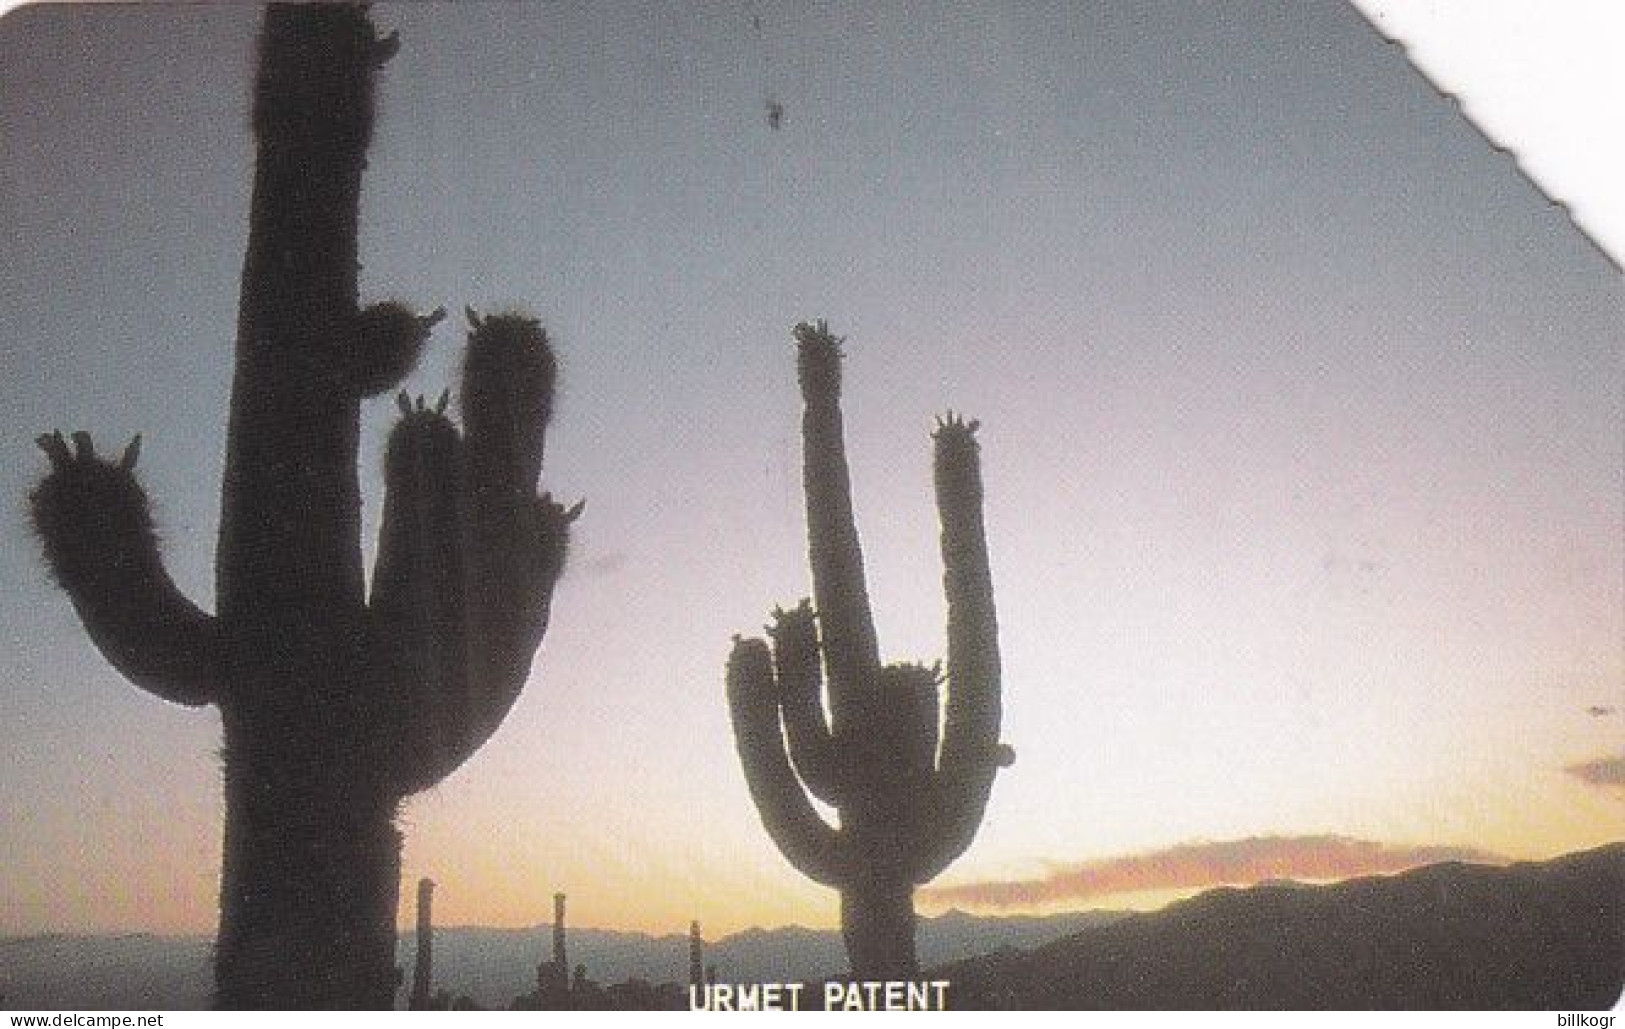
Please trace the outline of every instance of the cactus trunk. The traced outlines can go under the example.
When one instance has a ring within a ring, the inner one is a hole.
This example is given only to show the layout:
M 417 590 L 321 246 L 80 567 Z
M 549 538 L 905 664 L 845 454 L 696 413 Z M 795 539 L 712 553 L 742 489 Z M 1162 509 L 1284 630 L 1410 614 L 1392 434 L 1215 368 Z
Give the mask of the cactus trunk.
M 472 311 L 463 378 L 464 435 L 438 405 L 398 397 L 402 415 L 389 440 L 382 527 L 370 598 L 364 591 L 357 462 L 360 403 L 403 379 L 443 311 L 421 318 L 394 302 L 359 308 L 357 230 L 361 183 L 373 125 L 375 75 L 397 46 L 394 37 L 379 39 L 363 5 L 273 4 L 264 15 L 252 120 L 258 152 L 242 281 L 216 564 L 217 613 L 209 616 L 186 599 L 164 570 L 146 497 L 134 475 L 139 436 L 116 463 L 99 459 L 87 434 L 41 436 L 52 470 L 31 495 L 33 519 L 48 561 L 103 655 L 137 685 L 171 702 L 221 708 L 226 802 L 216 1000 L 221 1007 L 386 1008 L 392 1006 L 401 839 L 393 823 L 402 799 L 443 779 L 484 743 L 517 699 L 546 628 L 573 521 L 580 512 L 535 493 L 556 371 L 549 342 L 537 323 L 517 315 L 482 319 Z
M 221 888 L 221 919 L 215 953 L 216 1006 L 225 1009 L 329 1008 L 382 1009 L 391 1008 L 396 988 L 395 950 L 401 838 L 393 823 L 398 801 L 375 791 L 344 790 L 339 797 L 262 790 L 263 775 L 239 775 L 229 765 L 226 777 L 227 812 Z
M 852 501 L 840 409 L 841 343 L 820 324 L 797 326 L 798 372 L 803 399 L 804 481 L 816 613 L 808 600 L 788 611 L 776 608 L 768 641 L 737 638 L 728 666 L 727 691 L 737 744 L 749 788 L 768 833 L 798 871 L 840 891 L 843 935 L 854 977 L 866 980 L 906 980 L 916 973 L 914 890 L 937 874 L 969 846 L 982 817 L 996 771 L 1014 760 L 1013 750 L 998 741 L 1001 717 L 997 628 L 983 519 L 977 424 L 947 415 L 935 432 L 935 470 L 948 610 L 947 701 L 939 705 L 942 682 L 938 667 L 880 662 Z M 840 828 L 829 827 L 811 801 L 814 797 L 839 809 Z
M 906 879 L 896 876 L 863 876 L 860 871 L 853 884 L 840 890 L 841 931 L 854 978 L 863 981 L 912 980 L 918 971 L 915 946 L 916 917 L 913 905 L 914 885 Z

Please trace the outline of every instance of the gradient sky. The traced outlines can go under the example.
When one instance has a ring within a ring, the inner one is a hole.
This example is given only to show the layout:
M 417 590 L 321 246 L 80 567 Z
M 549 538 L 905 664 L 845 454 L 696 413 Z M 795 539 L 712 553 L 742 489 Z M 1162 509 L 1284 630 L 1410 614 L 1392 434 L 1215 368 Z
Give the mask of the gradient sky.
M 738 3 L 378 5 L 375 19 L 404 39 L 385 74 L 363 205 L 363 298 L 535 312 L 557 340 L 563 379 L 544 480 L 558 494 L 590 501 L 530 686 L 497 736 L 458 773 L 406 806 L 405 880 L 434 876 L 441 923 L 538 924 L 564 889 L 577 924 L 716 934 L 755 924 L 834 924 L 836 899 L 784 863 L 760 827 L 734 754 L 721 685 L 729 639 L 807 592 L 791 324 L 817 316 L 848 337 L 848 452 L 884 654 L 896 659 L 940 656 L 943 616 L 927 439 L 933 413 L 951 406 L 980 418 L 1013 768 L 1001 774 L 976 844 L 941 878 L 942 888 L 1104 880 L 1112 893 L 1049 893 L 1028 907 L 1151 903 L 1210 875 L 1390 871 L 1396 854 L 1542 858 L 1624 836 L 1625 494 L 1621 383 L 1625 290 L 1602 256 L 1343 3 L 887 5 Z M 0 21 L 0 376 L 0 636 L 11 666 L 0 697 L 0 933 L 61 929 L 212 930 L 219 857 L 218 716 L 155 702 L 107 668 L 41 570 L 22 501 L 45 463 L 30 441 L 43 429 L 89 429 L 106 448 L 138 431 L 173 575 L 208 605 L 232 338 L 252 157 L 244 110 L 258 14 L 247 6 L 27 7 Z M 370 533 L 378 516 L 380 448 L 393 404 L 368 407 L 362 470 Z M 410 388 L 436 394 L 450 382 L 459 335 L 443 325 Z M 780 132 L 765 123 L 770 98 L 787 111 Z

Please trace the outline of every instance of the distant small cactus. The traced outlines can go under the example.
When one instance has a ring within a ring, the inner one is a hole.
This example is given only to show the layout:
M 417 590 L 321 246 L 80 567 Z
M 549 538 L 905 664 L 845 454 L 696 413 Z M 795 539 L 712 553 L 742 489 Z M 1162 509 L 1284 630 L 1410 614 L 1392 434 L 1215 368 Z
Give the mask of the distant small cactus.
M 803 400 L 804 481 L 815 607 L 805 600 L 790 610 L 775 609 L 768 640 L 736 638 L 728 666 L 727 691 L 738 749 L 751 793 L 769 834 L 793 865 L 813 880 L 840 890 L 843 933 L 853 974 L 864 979 L 907 979 L 916 972 L 914 888 L 936 876 L 968 846 L 978 829 L 997 769 L 1014 761 L 1013 750 L 999 741 L 1001 710 L 996 617 L 982 516 L 982 490 L 975 422 L 949 414 L 939 419 L 935 438 L 935 474 L 948 607 L 947 701 L 941 706 L 942 667 L 880 661 L 852 504 L 840 409 L 841 343 L 822 323 L 797 325 L 798 374 Z M 811 798 L 839 809 L 839 829 L 824 823 Z M 823 703 L 825 670 L 828 674 L 828 711 Z
M 699 922 L 696 920 L 691 922 L 689 934 L 690 985 L 697 989 L 701 988 L 705 985 L 704 972 L 704 945 Z
M 408 1005 L 410 1010 L 429 1010 L 434 1003 L 432 958 L 433 946 L 433 926 L 432 903 L 435 883 L 427 878 L 423 878 L 417 883 L 416 946 L 413 980 Z

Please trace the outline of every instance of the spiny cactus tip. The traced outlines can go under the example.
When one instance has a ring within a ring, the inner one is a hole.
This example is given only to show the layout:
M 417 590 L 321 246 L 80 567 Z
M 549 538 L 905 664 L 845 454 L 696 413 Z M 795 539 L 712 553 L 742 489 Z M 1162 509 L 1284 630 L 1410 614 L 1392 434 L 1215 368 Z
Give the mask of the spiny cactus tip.
M 544 509 L 550 509 L 560 515 L 565 524 L 570 524 L 577 520 L 585 509 L 586 501 L 585 497 L 568 507 L 555 500 L 550 492 L 543 492 L 537 499 L 538 505 Z
M 818 319 L 811 322 L 799 322 L 792 330 L 793 337 L 802 345 L 820 343 L 834 347 L 837 353 L 840 353 L 839 346 L 845 338 L 837 337 L 830 333 L 825 319 Z
M 816 617 L 810 599 L 802 597 L 794 607 L 788 608 L 776 605 L 771 611 L 772 623 L 766 627 L 770 635 L 776 638 L 794 623 L 813 623 Z
M 375 66 L 381 66 L 393 57 L 398 52 L 400 45 L 399 31 L 393 31 L 387 36 L 376 40 L 372 45 L 372 59 Z
M 36 444 L 46 455 L 54 467 L 61 467 L 71 462 L 72 456 L 62 434 L 59 430 L 42 434 L 36 438 Z

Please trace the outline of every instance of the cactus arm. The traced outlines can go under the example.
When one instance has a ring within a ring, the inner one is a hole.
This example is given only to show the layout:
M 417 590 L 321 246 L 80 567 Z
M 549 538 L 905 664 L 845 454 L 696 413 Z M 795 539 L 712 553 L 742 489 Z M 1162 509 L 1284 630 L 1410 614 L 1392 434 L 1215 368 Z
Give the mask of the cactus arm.
M 400 397 L 404 417 L 392 437 L 388 456 L 385 511 L 371 606 L 383 651 L 378 659 L 398 680 L 403 745 L 398 751 L 400 785 L 408 793 L 433 785 L 461 764 L 494 733 L 518 698 L 549 622 L 553 590 L 563 570 L 571 527 L 584 505 L 567 508 L 547 495 L 535 496 L 554 384 L 554 360 L 544 333 L 534 321 L 516 315 L 481 319 L 470 311 L 471 333 L 463 373 L 463 434 L 444 415 L 447 395 L 431 410 Z
M 773 623 L 768 630 L 772 639 L 780 702 L 789 754 L 798 775 L 812 795 L 829 804 L 838 805 L 842 796 L 841 775 L 835 744 L 825 718 L 822 699 L 822 675 L 815 617 L 809 601 L 803 600 L 797 607 L 788 611 L 775 608 Z
M 433 327 L 446 316 L 444 308 L 439 308 L 427 315 L 418 316 L 405 306 L 393 301 L 373 305 L 357 313 L 351 328 L 347 347 L 340 352 L 337 371 L 342 380 L 340 388 L 357 396 L 369 397 L 378 395 L 395 386 L 410 373 Z
M 556 360 L 546 333 L 535 320 L 516 315 L 480 317 L 474 310 L 466 309 L 470 330 L 463 368 L 461 405 L 469 452 L 469 487 L 481 510 L 498 519 L 506 514 L 506 506 L 532 496 L 542 468 L 547 426 L 551 418 L 557 369 Z
M 543 495 L 528 506 L 531 543 L 513 549 L 522 574 L 516 577 L 515 607 L 505 610 L 491 606 L 504 594 L 491 590 L 480 592 L 484 584 L 476 576 L 465 581 L 464 631 L 466 663 L 460 673 L 449 663 L 447 679 L 426 682 L 421 689 L 435 698 L 430 708 L 404 712 L 408 725 L 419 727 L 441 742 L 440 747 L 419 747 L 417 740 L 407 739 L 397 754 L 400 763 L 402 792 L 414 793 L 440 781 L 462 764 L 496 732 L 524 689 L 535 654 L 548 628 L 553 584 L 561 570 L 570 527 L 582 511 L 582 502 L 568 508 Z
M 403 793 L 414 792 L 439 780 L 425 778 L 460 764 L 468 749 L 467 637 L 460 478 L 463 457 L 461 435 L 443 412 L 446 397 L 432 410 L 419 398 L 415 406 L 401 393 L 402 418 L 391 432 L 386 454 L 383 516 L 369 606 L 379 666 L 387 670 L 378 687 L 392 693 L 381 709 L 391 712 L 400 768 L 395 778 Z
M 864 574 L 861 547 L 854 517 L 840 406 L 840 341 L 820 322 L 799 325 L 793 330 L 798 346 L 798 374 L 803 400 L 803 470 L 809 540 L 809 557 L 827 667 L 833 728 L 838 737 L 860 717 L 880 670 L 878 645 Z
M 464 485 L 469 546 L 470 738 L 478 746 L 496 730 L 524 686 L 533 657 L 549 625 L 553 592 L 565 565 L 571 532 L 584 507 L 584 501 L 569 507 L 536 490 L 543 462 L 546 429 L 552 412 L 555 360 L 546 335 L 535 320 L 515 315 L 480 319 L 470 310 L 471 330 L 463 370 L 462 406 L 466 449 Z
M 975 421 L 967 422 L 950 414 L 940 420 L 935 435 L 935 472 L 948 617 L 948 687 L 942 742 L 916 866 L 915 882 L 925 882 L 936 875 L 968 847 L 982 818 L 997 768 L 1013 760 L 1013 752 L 999 743 L 1001 715 L 1000 670 L 996 616 L 982 510 L 982 489 Z
M 117 463 L 98 460 L 89 434 L 75 433 L 72 451 L 59 432 L 38 438 L 53 468 L 30 495 L 31 516 L 53 576 L 68 593 L 93 642 L 113 666 L 137 686 L 164 700 L 187 706 L 200 706 L 215 700 L 221 672 L 221 635 L 216 620 L 196 607 L 179 590 L 163 566 L 145 492 L 133 474 L 141 438 L 136 436 Z
M 479 318 L 469 310 L 471 328 L 463 376 L 462 406 L 466 445 L 465 483 L 472 580 L 477 585 L 470 593 L 471 640 L 477 657 L 510 672 L 515 661 L 527 665 L 545 630 L 554 586 L 563 570 L 571 528 L 584 504 L 567 508 L 545 493 L 538 497 L 535 492 L 542 465 L 546 431 L 552 408 L 556 363 L 546 335 L 535 321 L 517 316 Z
M 791 767 L 785 748 L 771 658 L 766 643 L 758 639 L 736 639 L 728 664 L 727 693 L 735 738 L 748 787 L 767 832 L 791 864 L 814 881 L 837 888 L 842 880 L 838 833 L 826 824 L 812 805 Z
M 515 563 L 508 589 L 494 588 L 481 592 L 481 587 L 494 583 L 489 565 L 479 565 L 480 559 L 494 557 L 477 551 L 472 563 L 487 570 L 475 573 L 469 608 L 470 668 L 469 753 L 495 733 L 525 685 L 535 655 L 549 626 L 553 591 L 563 569 L 573 525 L 584 509 L 585 500 L 568 507 L 544 494 L 525 502 L 520 530 L 508 552 Z

